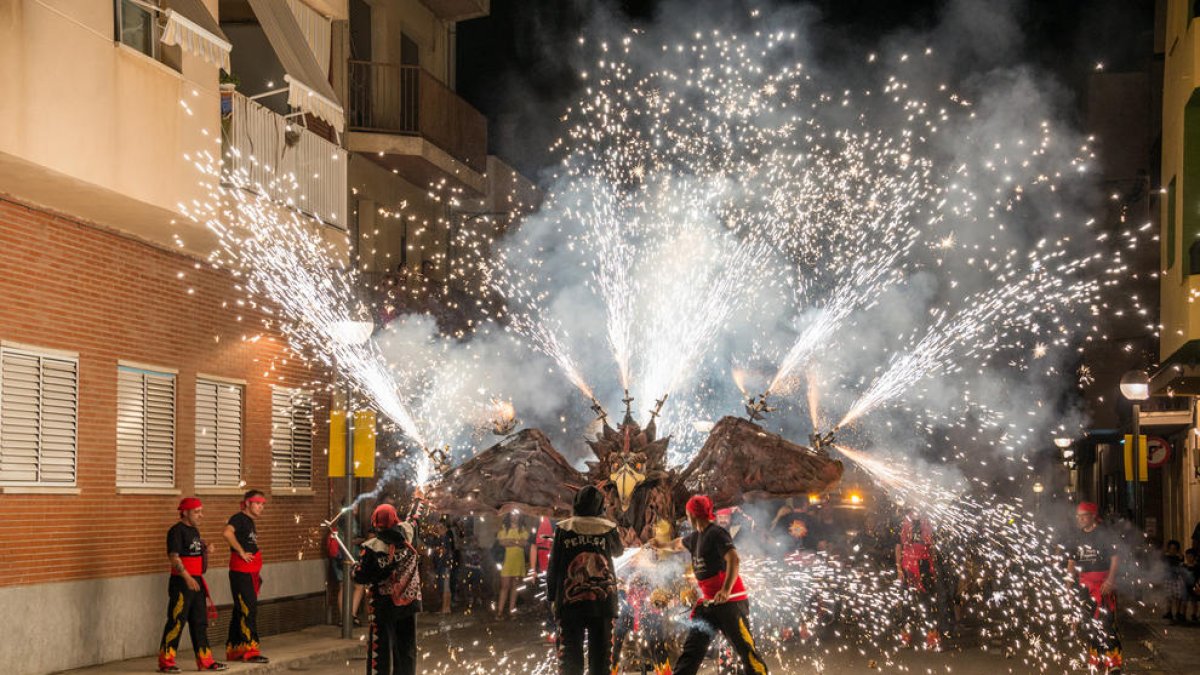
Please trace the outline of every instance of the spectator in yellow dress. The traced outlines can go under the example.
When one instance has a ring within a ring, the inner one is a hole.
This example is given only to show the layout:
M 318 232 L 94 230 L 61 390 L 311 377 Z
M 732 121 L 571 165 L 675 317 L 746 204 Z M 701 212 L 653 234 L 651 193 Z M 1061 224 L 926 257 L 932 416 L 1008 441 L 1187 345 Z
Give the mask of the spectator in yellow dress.
M 527 574 L 527 568 L 524 550 L 529 539 L 529 532 L 521 528 L 519 516 L 511 512 L 505 515 L 497 539 L 505 551 L 501 572 L 499 596 L 496 608 L 496 617 L 500 618 L 515 611 L 519 580 Z

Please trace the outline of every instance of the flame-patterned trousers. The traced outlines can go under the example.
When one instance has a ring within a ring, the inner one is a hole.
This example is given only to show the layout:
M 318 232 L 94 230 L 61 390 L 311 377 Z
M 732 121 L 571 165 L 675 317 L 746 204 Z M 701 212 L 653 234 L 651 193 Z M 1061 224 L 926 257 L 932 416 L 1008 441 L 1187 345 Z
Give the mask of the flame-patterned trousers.
M 160 668 L 176 665 L 175 661 L 184 626 L 188 628 L 198 666 L 203 669 L 214 662 L 207 636 L 207 617 L 206 596 L 201 578 L 195 578 L 202 585 L 201 590 L 195 591 L 189 590 L 182 576 L 173 576 L 169 578 L 168 591 L 169 597 L 166 622 L 158 654 L 158 662 Z

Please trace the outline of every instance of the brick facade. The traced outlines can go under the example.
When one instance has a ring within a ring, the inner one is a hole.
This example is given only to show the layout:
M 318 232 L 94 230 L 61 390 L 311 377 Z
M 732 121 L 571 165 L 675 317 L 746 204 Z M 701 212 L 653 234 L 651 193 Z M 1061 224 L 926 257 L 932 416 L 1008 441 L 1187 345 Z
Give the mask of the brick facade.
M 327 394 L 314 384 L 314 373 L 284 347 L 278 335 L 263 334 L 257 342 L 244 339 L 264 332 L 256 315 L 238 310 L 231 276 L 176 253 L 0 197 L 0 340 L 78 353 L 77 482 L 80 495 L 0 494 L 0 587 L 165 572 L 165 531 L 176 519 L 177 496 L 118 494 L 115 469 L 117 361 L 123 360 L 176 369 L 175 486 L 185 495 L 193 493 L 195 419 L 193 414 L 197 373 L 245 380 L 242 473 L 246 486 L 267 490 L 270 502 L 258 527 L 266 563 L 323 557 L 323 521 L 331 510 L 326 474 Z M 271 384 L 313 389 L 315 396 L 313 488 L 307 495 L 270 490 Z M 237 510 L 238 495 L 205 495 L 204 538 L 219 545 L 210 563 L 217 580 L 223 576 L 228 557 L 220 535 L 226 519 Z

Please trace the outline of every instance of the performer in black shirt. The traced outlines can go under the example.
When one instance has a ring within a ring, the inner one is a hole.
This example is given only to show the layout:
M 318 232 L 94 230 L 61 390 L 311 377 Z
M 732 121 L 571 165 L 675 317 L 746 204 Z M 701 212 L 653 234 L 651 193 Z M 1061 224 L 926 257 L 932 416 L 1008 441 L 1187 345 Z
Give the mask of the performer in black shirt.
M 256 622 L 257 614 L 257 601 L 261 585 L 262 559 L 257 540 L 256 521 L 261 515 L 266 501 L 264 493 L 259 490 L 250 490 L 244 494 L 240 512 L 230 517 L 222 535 L 230 546 L 229 579 L 233 603 L 233 615 L 230 622 L 226 648 L 227 660 L 255 663 L 268 663 L 268 659 L 261 654 Z
M 1123 654 L 1116 623 L 1117 611 L 1116 576 L 1120 559 L 1115 538 L 1099 522 L 1097 505 L 1091 502 L 1082 502 L 1077 507 L 1076 517 L 1078 528 L 1067 545 L 1068 561 L 1068 574 L 1077 582 L 1080 594 L 1093 618 L 1099 622 L 1099 627 L 1087 627 L 1084 631 L 1089 647 L 1089 665 L 1094 669 L 1102 668 L 1109 673 L 1119 673 L 1123 666 Z
M 414 675 L 418 672 L 416 616 L 421 610 L 421 584 L 418 553 L 414 545 L 416 514 L 406 522 L 401 521 L 394 506 L 385 503 L 378 505 L 372 515 L 371 524 L 376 536 L 363 543 L 360 560 L 353 570 L 353 580 L 357 583 L 369 585 L 371 590 L 372 624 L 368 649 L 367 672 L 373 675 Z
M 547 571 L 547 594 L 558 622 L 558 650 L 559 672 L 563 675 L 581 675 L 584 671 L 584 641 L 588 642 L 588 664 L 586 672 L 590 675 L 605 675 L 609 674 L 614 620 L 618 612 L 618 594 L 616 572 L 613 558 L 622 554 L 623 548 L 616 523 L 603 517 L 605 497 L 601 491 L 590 485 L 579 489 L 573 504 L 573 517 L 559 522 L 553 536 Z
M 712 639 L 718 630 L 723 634 L 742 662 L 743 673 L 765 675 L 768 671 L 753 642 L 748 623 L 749 607 L 747 592 L 738 573 L 740 561 L 729 532 L 713 522 L 714 518 L 712 501 L 707 496 L 695 495 L 686 504 L 688 519 L 694 531 L 685 537 L 674 540 L 670 546 L 676 550 L 687 550 L 691 553 L 695 577 L 704 598 L 694 609 L 692 615 L 695 623 L 688 631 L 681 656 L 672 672 L 676 675 L 695 675 L 699 670 Z
M 225 671 L 228 666 L 213 659 L 206 632 L 209 618 L 215 618 L 216 614 L 203 574 L 206 569 L 207 555 L 212 549 L 201 538 L 198 528 L 202 515 L 202 503 L 196 497 L 183 498 L 178 506 L 179 520 L 167 533 L 167 551 L 171 566 L 171 575 L 168 588 L 169 594 L 167 618 L 158 655 L 158 672 L 175 673 L 180 672 L 175 660 L 184 625 L 188 626 L 198 668 L 203 671 Z

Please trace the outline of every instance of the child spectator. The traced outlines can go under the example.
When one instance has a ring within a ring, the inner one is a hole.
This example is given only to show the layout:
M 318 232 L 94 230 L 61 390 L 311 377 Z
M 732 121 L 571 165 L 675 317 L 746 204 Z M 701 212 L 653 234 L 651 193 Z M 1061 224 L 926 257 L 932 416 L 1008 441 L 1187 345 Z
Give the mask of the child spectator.
M 1180 551 L 1180 543 L 1174 539 L 1167 542 L 1163 555 L 1163 562 L 1166 568 L 1165 579 L 1165 585 L 1167 592 L 1167 611 L 1163 618 L 1174 623 L 1186 620 L 1185 608 L 1190 594 L 1189 572 L 1184 566 L 1184 559 Z
M 1185 572 L 1187 582 L 1190 588 L 1185 614 L 1190 614 L 1190 621 L 1194 623 L 1200 622 L 1200 558 L 1197 554 L 1197 550 L 1193 548 L 1186 551 L 1182 567 Z

